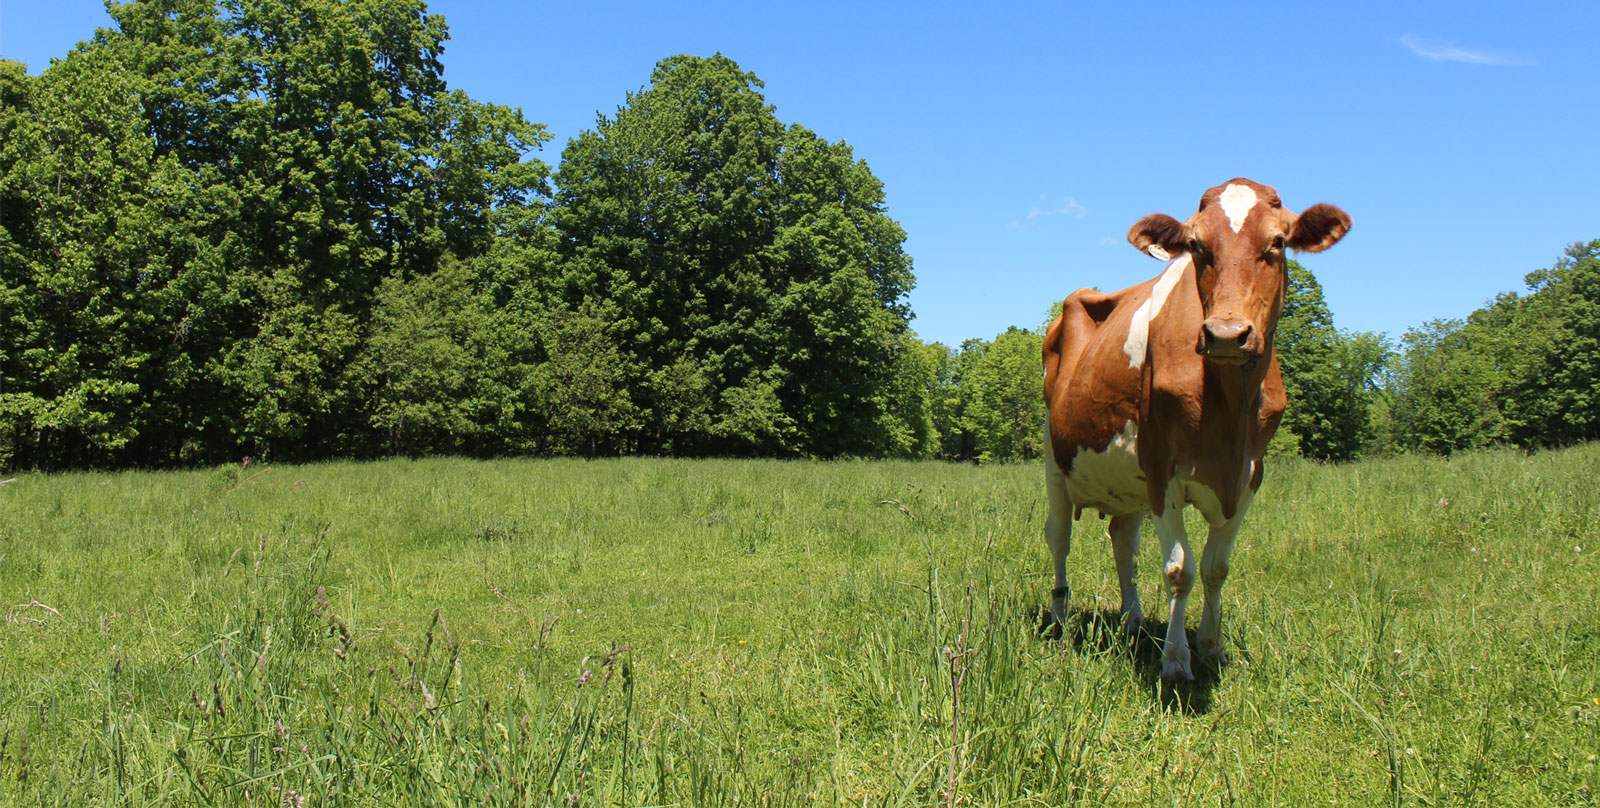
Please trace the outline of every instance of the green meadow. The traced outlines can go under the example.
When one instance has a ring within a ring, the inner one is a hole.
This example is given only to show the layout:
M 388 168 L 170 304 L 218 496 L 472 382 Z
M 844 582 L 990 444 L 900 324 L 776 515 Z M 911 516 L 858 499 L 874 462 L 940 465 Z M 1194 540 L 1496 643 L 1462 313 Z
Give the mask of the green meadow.
M 1503 451 L 1327 466 L 1296 460 L 1274 462 L 1235 552 L 1223 615 L 1231 662 L 1174 688 L 1160 684 L 1157 645 L 1115 636 L 1116 584 L 1103 520 L 1075 523 L 1072 618 L 1058 636 L 1038 630 L 1050 586 L 1038 465 L 670 460 L 430 460 L 210 469 L 192 472 L 23 475 L 0 487 L 0 805 L 500 806 L 1021 805 L 1593 805 L 1600 796 L 1600 444 L 1532 455 Z M 1139 585 L 1158 632 L 1167 614 L 1148 526 Z

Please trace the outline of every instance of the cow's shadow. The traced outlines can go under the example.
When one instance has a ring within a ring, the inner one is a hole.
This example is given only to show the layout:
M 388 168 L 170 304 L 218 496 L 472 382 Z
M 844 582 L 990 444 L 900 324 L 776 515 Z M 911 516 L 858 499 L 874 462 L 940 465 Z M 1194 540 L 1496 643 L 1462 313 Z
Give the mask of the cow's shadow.
M 1061 642 L 1083 655 L 1119 654 L 1128 657 L 1150 696 L 1165 709 L 1189 715 L 1206 715 L 1212 708 L 1212 693 L 1229 662 L 1216 663 L 1195 654 L 1192 663 L 1195 680 L 1166 683 L 1161 676 L 1161 644 L 1167 629 L 1167 621 L 1147 619 L 1143 630 L 1131 641 L 1122 635 L 1120 614 L 1114 609 L 1070 611 L 1064 626 L 1058 623 L 1047 608 L 1040 608 L 1036 615 L 1037 632 L 1041 639 Z M 1197 643 L 1194 630 L 1188 627 L 1185 634 L 1190 648 L 1194 649 Z M 1229 651 L 1232 655 L 1244 654 L 1243 649 L 1234 648 Z

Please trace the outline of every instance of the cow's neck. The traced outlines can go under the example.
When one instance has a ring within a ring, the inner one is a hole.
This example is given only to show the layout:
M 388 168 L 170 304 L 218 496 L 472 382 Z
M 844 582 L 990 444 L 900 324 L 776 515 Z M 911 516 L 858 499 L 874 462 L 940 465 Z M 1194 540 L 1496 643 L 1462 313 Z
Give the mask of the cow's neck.
M 1243 365 L 1224 365 L 1209 361 L 1205 362 L 1207 375 L 1212 377 L 1225 398 L 1230 421 L 1236 421 L 1240 418 L 1253 418 L 1253 414 L 1259 406 L 1263 384 L 1272 360 L 1272 353 L 1258 360 L 1253 360 Z

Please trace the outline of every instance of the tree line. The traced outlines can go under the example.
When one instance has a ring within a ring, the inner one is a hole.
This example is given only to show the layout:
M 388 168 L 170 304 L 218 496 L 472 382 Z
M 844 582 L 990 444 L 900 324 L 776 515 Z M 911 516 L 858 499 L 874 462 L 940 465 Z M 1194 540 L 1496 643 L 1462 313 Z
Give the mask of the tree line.
M 1401 340 L 1402 355 L 1385 369 L 1384 390 L 1373 438 L 1378 448 L 1428 451 L 1444 454 L 1502 443 L 1528 448 L 1568 445 L 1600 439 L 1600 240 L 1571 244 L 1552 266 L 1525 275 L 1526 294 L 1504 293 L 1463 319 L 1437 320 L 1408 331 Z
M 914 281 L 901 227 L 886 215 L 882 185 L 848 146 L 778 120 L 756 77 L 726 58 L 671 57 L 658 64 L 648 86 L 566 145 L 558 170 L 532 155 L 549 137 L 518 110 L 479 102 L 443 83 L 441 59 L 448 29 L 420 0 L 164 0 L 110 5 L 114 25 L 34 77 L 13 61 L 0 66 L 0 466 L 45 468 L 212 463 L 252 456 L 294 460 L 404 453 L 915 455 L 922 426 L 896 389 L 911 345 L 905 296 Z
M 887 214 L 883 185 L 847 145 L 778 119 L 758 78 L 724 56 L 666 58 L 622 106 L 567 143 L 555 168 L 535 156 L 550 136 L 518 109 L 477 101 L 442 80 L 447 26 L 419 0 L 159 0 L 109 5 L 114 23 L 34 77 L 20 63 L 0 61 L 0 468 L 51 468 L 200 465 L 253 457 L 295 461 L 402 454 L 708 455 L 922 457 L 988 461 L 1028 459 L 1043 451 L 1039 324 L 951 347 L 917 338 L 906 296 L 915 282 L 902 228 Z M 1530 446 L 1595 438 L 1596 243 L 1529 278 L 1531 295 L 1506 295 L 1464 322 L 1430 323 L 1393 346 L 1380 335 L 1336 331 L 1314 278 L 1296 264 L 1278 340 L 1292 407 L 1276 450 L 1335 460 L 1388 450 L 1448 451 L 1499 442 Z

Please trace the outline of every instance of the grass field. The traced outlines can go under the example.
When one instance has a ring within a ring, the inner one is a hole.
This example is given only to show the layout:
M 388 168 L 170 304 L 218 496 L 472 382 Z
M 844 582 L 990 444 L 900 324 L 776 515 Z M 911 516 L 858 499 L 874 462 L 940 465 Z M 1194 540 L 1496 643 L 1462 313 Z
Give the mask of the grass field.
M 1225 597 L 1224 635 L 1234 661 L 1176 689 L 1160 686 L 1154 642 L 1129 646 L 1111 633 L 1117 596 L 1103 520 L 1078 521 L 1070 564 L 1075 612 L 1062 641 L 1040 639 L 1036 627 L 1049 590 L 1040 468 L 880 462 L 433 460 L 157 473 L 25 475 L 0 488 L 0 805 L 939 805 L 1593 805 L 1600 796 L 1600 445 L 1534 456 L 1499 451 L 1448 459 L 1398 458 L 1337 467 L 1275 462 L 1240 539 Z M 1147 614 L 1164 617 L 1152 538 L 1140 554 Z

